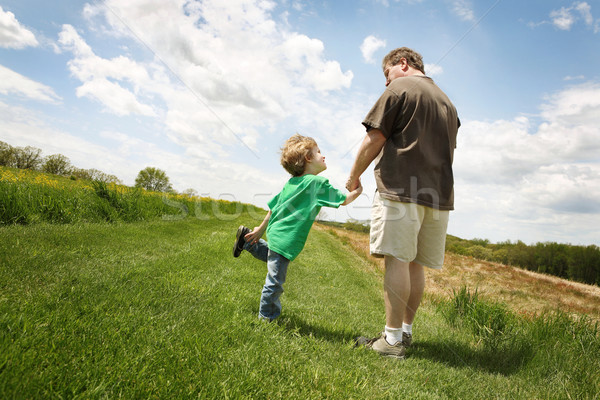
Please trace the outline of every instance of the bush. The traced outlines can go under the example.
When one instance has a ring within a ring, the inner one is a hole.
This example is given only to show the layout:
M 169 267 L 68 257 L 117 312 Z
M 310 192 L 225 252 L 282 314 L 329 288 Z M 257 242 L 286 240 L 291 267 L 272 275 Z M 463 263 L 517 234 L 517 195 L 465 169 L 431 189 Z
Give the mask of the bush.
M 449 323 L 453 325 L 463 324 L 469 327 L 471 331 L 485 347 L 495 350 L 506 340 L 511 337 L 512 329 L 510 321 L 514 318 L 504 305 L 497 303 L 486 302 L 480 300 L 477 289 L 472 293 L 468 288 L 463 286 L 459 291 L 453 291 L 453 298 L 444 314 Z

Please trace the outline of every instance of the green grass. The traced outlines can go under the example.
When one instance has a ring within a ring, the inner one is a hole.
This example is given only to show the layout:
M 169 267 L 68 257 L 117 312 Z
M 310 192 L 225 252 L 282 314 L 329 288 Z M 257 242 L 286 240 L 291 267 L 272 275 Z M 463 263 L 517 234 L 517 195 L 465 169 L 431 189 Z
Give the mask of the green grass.
M 244 252 L 238 260 L 231 256 L 231 245 L 238 225 L 256 226 L 259 221 L 245 213 L 234 219 L 200 218 L 112 224 L 98 223 L 13 225 L 0 227 L 0 398 L 94 398 L 369 399 L 530 399 L 594 399 L 600 397 L 600 347 L 597 329 L 584 319 L 577 322 L 561 313 L 530 319 L 511 314 L 503 305 L 482 302 L 470 289 L 459 289 L 451 302 L 426 296 L 415 323 L 415 343 L 404 362 L 381 357 L 369 350 L 353 348 L 353 336 L 377 334 L 385 324 L 380 273 L 329 233 L 312 230 L 305 251 L 291 263 L 282 299 L 283 313 L 277 323 L 259 323 L 257 316 L 259 298 L 266 271 L 265 265 Z

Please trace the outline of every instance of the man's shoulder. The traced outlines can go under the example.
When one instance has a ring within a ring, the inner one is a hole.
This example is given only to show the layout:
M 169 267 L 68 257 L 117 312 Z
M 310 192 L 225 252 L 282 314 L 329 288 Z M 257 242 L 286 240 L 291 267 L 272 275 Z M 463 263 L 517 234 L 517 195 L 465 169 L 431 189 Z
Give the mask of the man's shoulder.
M 388 85 L 388 89 L 394 91 L 401 91 L 405 90 L 418 88 L 424 86 L 428 86 L 435 83 L 430 77 L 423 75 L 413 75 L 411 76 L 401 77 L 394 80 Z

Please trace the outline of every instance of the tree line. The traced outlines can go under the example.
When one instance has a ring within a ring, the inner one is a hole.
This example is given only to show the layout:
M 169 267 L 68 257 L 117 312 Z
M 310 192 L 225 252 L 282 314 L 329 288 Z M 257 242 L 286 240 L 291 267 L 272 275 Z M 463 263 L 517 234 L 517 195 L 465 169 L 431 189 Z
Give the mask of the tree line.
M 479 259 L 515 266 L 532 271 L 548 274 L 575 281 L 591 284 L 600 285 L 600 248 L 595 245 L 583 246 L 579 245 L 563 244 L 552 242 L 539 242 L 530 246 L 520 241 L 515 242 L 507 241 L 494 244 L 485 239 L 464 240 L 448 234 L 446 244 L 446 250 L 452 253 L 469 256 Z
M 15 147 L 0 140 L 0 166 L 23 169 L 29 169 L 66 177 L 76 180 L 80 180 L 99 181 L 105 183 L 113 183 L 123 185 L 122 181 L 115 175 L 108 174 L 96 169 L 84 169 L 73 166 L 68 158 L 61 154 L 55 154 L 44 157 L 42 155 L 42 150 L 33 146 Z M 170 180 L 165 171 L 152 167 L 146 167 L 138 173 L 135 182 L 135 186 L 149 191 L 171 193 L 176 193 L 171 184 Z M 193 189 L 187 189 L 182 193 L 190 197 L 197 196 L 197 192 Z
M 18 147 L 14 147 L 4 142 L 0 141 L 0 166 L 23 169 L 29 169 L 62 176 L 69 177 L 74 180 L 79 179 L 109 183 L 122 184 L 121 180 L 114 175 L 107 174 L 97 169 L 84 169 L 73 166 L 68 158 L 61 154 L 55 154 L 43 157 L 41 149 L 32 146 Z

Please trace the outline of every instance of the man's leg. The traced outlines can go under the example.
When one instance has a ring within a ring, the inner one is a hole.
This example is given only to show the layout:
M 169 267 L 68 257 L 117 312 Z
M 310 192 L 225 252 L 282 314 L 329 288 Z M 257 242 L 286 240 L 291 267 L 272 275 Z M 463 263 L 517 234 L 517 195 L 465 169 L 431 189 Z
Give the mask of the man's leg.
M 386 255 L 385 259 L 384 296 L 386 311 L 386 326 L 390 328 L 402 328 L 402 324 L 405 319 L 407 306 L 410 297 L 411 289 L 411 282 L 408 262 L 403 262 L 394 257 Z
M 409 325 L 412 325 L 416 313 L 421 301 L 424 292 L 425 282 L 424 266 L 415 262 L 411 262 L 409 267 L 410 283 L 410 295 L 408 299 L 403 322 Z

